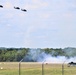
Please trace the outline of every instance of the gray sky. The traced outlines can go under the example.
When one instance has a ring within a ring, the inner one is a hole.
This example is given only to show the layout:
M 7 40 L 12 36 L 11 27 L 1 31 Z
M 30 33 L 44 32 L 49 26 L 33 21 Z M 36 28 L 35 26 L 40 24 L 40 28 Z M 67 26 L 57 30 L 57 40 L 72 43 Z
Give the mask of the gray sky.
M 45 47 L 53 48 L 57 48 L 72 47 L 76 47 L 76 0 L 1 0 L 0 3 L 0 5 L 3 5 L 4 7 L 5 8 L 0 8 L 0 46 L 3 47 L 21 47 L 38 48 L 47 48 Z M 15 6 L 19 6 L 20 8 L 27 9 L 27 12 L 24 12 L 20 10 L 17 10 L 13 8 Z

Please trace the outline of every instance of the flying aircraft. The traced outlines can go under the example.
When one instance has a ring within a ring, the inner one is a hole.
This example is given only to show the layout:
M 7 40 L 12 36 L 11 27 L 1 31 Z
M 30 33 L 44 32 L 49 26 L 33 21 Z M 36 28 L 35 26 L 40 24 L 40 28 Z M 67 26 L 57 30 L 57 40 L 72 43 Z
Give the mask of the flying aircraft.
M 21 9 L 22 11 L 27 12 L 27 10 L 25 9 Z
M 2 7 L 4 6 L 0 5 L 1 8 L 4 8 Z
M 14 7 L 14 9 L 19 9 L 17 10 L 21 9 L 18 7 Z

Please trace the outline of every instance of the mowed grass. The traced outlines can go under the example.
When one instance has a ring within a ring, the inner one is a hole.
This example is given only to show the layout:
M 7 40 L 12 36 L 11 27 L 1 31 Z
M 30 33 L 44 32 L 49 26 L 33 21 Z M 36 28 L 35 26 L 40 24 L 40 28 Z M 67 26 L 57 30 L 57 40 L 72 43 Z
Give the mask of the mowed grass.
M 20 75 L 42 75 L 42 63 L 30 62 L 22 62 L 20 68 Z M 0 75 L 19 75 L 19 62 L 0 62 Z M 43 75 L 62 75 L 62 64 L 55 64 L 45 63 L 43 69 Z M 68 67 L 66 63 L 64 66 L 64 75 L 76 75 L 76 67 Z

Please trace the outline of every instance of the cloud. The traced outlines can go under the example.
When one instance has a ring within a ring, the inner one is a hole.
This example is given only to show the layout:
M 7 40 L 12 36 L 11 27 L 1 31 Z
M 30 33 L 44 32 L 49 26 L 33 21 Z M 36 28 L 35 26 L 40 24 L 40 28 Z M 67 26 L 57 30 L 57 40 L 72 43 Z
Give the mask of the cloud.
M 67 13 L 66 13 L 63 15 L 66 20 L 72 20 L 74 16 L 74 14 L 69 12 Z
M 48 6 L 48 3 L 44 1 L 38 0 L 32 0 L 30 4 L 27 2 L 27 5 L 26 3 L 25 8 L 34 10 L 35 9 L 39 9 L 44 8 Z
M 46 19 L 47 19 L 51 17 L 51 14 L 49 13 L 42 13 L 38 15 L 41 17 L 39 18 Z
M 12 3 L 8 2 L 5 2 L 4 5 L 5 8 L 11 9 L 13 7 Z
M 13 25 L 9 24 L 6 24 L 7 27 L 11 27 Z
M 44 1 L 38 0 L 32 0 L 33 4 L 35 4 L 46 7 L 48 6 L 48 3 Z

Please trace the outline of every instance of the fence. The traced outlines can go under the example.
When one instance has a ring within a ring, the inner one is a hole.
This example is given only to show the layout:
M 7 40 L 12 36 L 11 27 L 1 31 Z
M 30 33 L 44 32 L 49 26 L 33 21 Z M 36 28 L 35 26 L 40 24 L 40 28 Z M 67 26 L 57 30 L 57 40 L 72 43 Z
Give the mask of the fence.
M 72 66 L 68 67 L 67 64 L 55 64 L 47 63 L 43 63 L 29 62 L 21 62 L 21 63 L 19 66 L 19 62 L 0 62 L 0 75 L 20 75 L 18 74 L 23 75 L 76 75 L 76 67 L 74 66 Z M 18 67 L 20 66 L 20 68 Z

